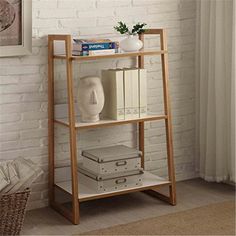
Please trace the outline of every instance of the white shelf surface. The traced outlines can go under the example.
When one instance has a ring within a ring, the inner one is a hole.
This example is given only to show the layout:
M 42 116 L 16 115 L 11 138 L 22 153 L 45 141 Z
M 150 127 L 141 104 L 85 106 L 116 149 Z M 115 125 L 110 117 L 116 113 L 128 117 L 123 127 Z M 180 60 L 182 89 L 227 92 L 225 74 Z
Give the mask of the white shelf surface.
M 104 119 L 97 122 L 90 123 L 80 122 L 77 121 L 75 124 L 75 127 L 79 129 L 98 127 L 114 125 L 119 125 L 123 124 L 136 123 L 144 121 L 152 121 L 165 119 L 168 118 L 164 115 L 147 115 L 146 117 L 130 119 L 122 120 L 118 120 Z M 63 118 L 59 119 L 55 119 L 55 122 L 61 124 L 65 126 L 69 126 L 69 120 L 66 118 Z
M 97 122 L 89 123 L 81 122 L 81 118 L 80 118 L 77 104 L 75 104 L 75 128 L 78 129 L 98 128 L 101 127 L 119 125 L 125 124 L 136 123 L 146 121 L 154 121 L 167 119 L 167 116 L 163 114 L 156 114 L 151 113 L 144 117 L 138 118 L 128 119 L 122 120 L 102 119 L 101 120 Z M 59 124 L 62 125 L 69 127 L 69 120 L 67 115 L 68 111 L 68 105 L 66 104 L 57 104 L 54 109 L 55 111 L 55 118 L 54 122 Z
M 143 49 L 139 50 L 141 51 L 129 52 L 122 52 L 108 55 L 104 55 L 86 56 L 76 56 L 72 55 L 69 59 L 81 61 L 93 60 L 111 58 L 115 58 L 128 57 L 141 56 L 150 55 L 148 56 L 154 55 L 158 55 L 165 54 L 169 53 L 165 50 L 161 50 L 158 48 L 150 48 L 146 49 L 147 48 Z M 66 59 L 66 55 L 62 54 L 58 54 L 60 55 L 54 55 L 54 58 L 57 59 Z
M 150 188 L 159 186 L 164 185 L 169 185 L 170 181 L 150 173 L 150 172 L 145 171 L 143 175 L 143 184 L 140 186 L 125 189 L 112 191 L 106 192 L 98 192 L 86 186 L 84 186 L 81 182 L 79 185 L 79 194 L 78 198 L 80 201 L 84 201 L 89 200 L 101 198 L 108 196 L 124 194 L 126 193 L 140 191 L 150 189 Z M 72 194 L 72 192 L 71 181 L 66 181 L 64 182 L 59 182 L 55 184 L 57 186 L 67 192 L 67 193 Z

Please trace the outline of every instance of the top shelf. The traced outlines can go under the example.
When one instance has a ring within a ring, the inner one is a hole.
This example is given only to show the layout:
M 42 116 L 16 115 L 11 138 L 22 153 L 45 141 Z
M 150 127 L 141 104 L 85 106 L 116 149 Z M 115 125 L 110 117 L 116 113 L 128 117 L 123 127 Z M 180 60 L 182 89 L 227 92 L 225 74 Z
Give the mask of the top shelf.
M 149 55 L 156 55 L 167 54 L 167 51 L 158 49 L 142 49 L 142 50 L 134 52 L 130 52 L 118 53 L 109 55 L 105 55 L 87 56 L 71 56 L 70 59 L 73 60 L 83 61 L 100 59 L 113 58 L 130 57 L 142 56 Z M 67 59 L 66 55 L 54 55 L 54 59 Z

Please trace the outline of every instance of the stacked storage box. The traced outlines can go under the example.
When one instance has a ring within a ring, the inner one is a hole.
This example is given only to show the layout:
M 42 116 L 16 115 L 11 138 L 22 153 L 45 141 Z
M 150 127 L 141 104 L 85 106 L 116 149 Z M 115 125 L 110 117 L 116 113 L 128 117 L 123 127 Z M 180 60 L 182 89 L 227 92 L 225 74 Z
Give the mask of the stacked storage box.
M 82 151 L 83 161 L 83 166 L 79 168 L 79 178 L 82 183 L 88 187 L 92 188 L 99 192 L 106 192 L 129 188 L 138 186 L 142 185 L 142 177 L 143 171 L 141 167 L 141 157 L 142 153 L 135 149 L 122 145 L 118 145 L 114 146 L 87 150 Z

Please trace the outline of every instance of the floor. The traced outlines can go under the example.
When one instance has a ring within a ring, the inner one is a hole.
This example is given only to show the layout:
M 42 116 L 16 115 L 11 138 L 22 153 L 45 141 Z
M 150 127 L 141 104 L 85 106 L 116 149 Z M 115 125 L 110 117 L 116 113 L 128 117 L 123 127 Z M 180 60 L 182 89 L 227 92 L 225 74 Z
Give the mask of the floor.
M 195 179 L 177 183 L 177 206 L 171 206 L 159 200 L 142 193 L 136 193 L 105 199 L 88 202 L 81 204 L 81 222 L 78 226 L 73 225 L 63 217 L 51 209 L 47 208 L 40 209 L 27 212 L 24 226 L 22 234 L 29 235 L 65 235 L 78 234 L 84 232 L 136 221 L 139 220 L 186 210 L 214 203 L 226 201 L 235 199 L 235 189 L 231 186 L 223 184 L 208 183 L 200 179 Z

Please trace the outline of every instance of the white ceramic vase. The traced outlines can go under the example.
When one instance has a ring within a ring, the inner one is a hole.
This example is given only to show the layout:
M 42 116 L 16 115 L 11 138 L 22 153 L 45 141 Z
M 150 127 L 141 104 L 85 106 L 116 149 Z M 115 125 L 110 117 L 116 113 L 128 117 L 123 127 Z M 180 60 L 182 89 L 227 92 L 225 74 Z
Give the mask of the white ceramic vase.
M 104 97 L 104 92 L 100 77 L 91 76 L 89 77 L 85 77 L 81 78 L 79 82 L 78 97 L 78 102 L 79 110 L 81 114 L 82 122 L 95 122 L 99 121 L 99 114 L 102 110 L 104 105 L 105 98 Z
M 139 50 L 143 47 L 143 42 L 136 36 L 132 35 L 128 35 L 128 37 L 121 41 L 120 44 L 121 49 L 126 52 L 138 51 Z

